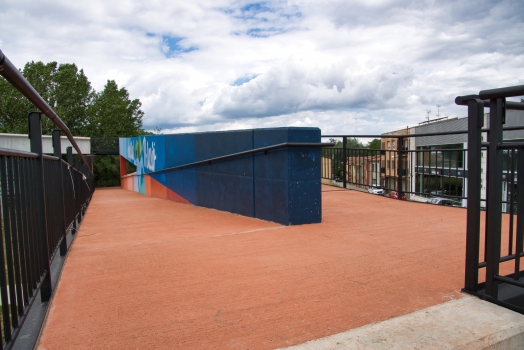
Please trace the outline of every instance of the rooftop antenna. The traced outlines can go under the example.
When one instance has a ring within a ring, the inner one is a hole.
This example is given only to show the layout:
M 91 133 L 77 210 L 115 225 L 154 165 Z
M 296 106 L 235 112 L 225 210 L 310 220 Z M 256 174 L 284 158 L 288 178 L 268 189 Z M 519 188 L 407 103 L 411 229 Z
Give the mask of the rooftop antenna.
M 438 119 L 440 117 L 439 108 L 440 110 L 441 105 L 439 104 L 435 105 L 437 106 L 437 115 L 436 115 Z
M 429 115 L 431 111 L 432 110 L 427 110 L 427 121 L 429 124 Z

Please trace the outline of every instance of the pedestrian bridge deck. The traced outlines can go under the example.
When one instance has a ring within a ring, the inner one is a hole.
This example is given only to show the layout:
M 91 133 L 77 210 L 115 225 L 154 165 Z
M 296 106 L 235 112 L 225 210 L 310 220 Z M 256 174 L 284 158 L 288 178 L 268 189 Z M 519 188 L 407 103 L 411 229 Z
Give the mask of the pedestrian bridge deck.
M 289 227 L 219 211 L 144 196 L 119 189 L 100 189 L 96 191 L 64 266 L 38 345 L 40 349 L 95 348 L 101 349 L 166 348 L 272 349 L 300 343 L 414 311 L 461 297 L 464 270 L 466 210 L 390 199 L 370 194 L 322 186 L 323 223 Z

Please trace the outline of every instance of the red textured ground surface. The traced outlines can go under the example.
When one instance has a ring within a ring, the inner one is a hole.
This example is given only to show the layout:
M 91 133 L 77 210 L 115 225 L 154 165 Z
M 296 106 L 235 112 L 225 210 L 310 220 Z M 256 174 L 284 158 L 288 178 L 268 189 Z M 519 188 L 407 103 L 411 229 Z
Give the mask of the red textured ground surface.
M 323 224 L 285 227 L 269 222 L 149 197 L 118 189 L 97 190 L 65 264 L 39 344 L 38 349 L 176 349 L 269 349 L 296 344 L 410 312 L 460 297 L 464 267 L 466 210 L 400 201 L 374 195 L 323 186 Z

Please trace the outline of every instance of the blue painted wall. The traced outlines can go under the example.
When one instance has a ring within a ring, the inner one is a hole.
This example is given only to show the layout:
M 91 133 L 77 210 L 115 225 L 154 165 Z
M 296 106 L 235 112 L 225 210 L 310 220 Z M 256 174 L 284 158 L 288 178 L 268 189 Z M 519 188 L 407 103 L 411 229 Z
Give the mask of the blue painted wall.
M 175 170 L 157 173 L 152 172 L 184 164 L 239 152 L 286 142 L 311 142 L 320 143 L 320 128 L 271 128 L 262 129 L 149 136 L 120 139 L 121 155 L 137 166 L 137 175 L 148 174 L 163 185 L 192 204 L 290 225 L 321 222 L 321 187 L 320 176 L 321 148 L 296 148 L 292 147 L 210 163 L 180 170 Z M 143 186 L 138 179 L 139 192 L 144 193 Z

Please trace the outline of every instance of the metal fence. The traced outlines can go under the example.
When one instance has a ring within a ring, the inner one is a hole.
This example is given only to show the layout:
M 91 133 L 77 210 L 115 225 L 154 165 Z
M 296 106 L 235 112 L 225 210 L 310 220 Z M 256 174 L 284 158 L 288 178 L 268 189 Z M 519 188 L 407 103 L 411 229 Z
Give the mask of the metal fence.
M 506 98 L 524 95 L 524 85 L 497 89 L 480 91 L 478 95 L 458 96 L 455 103 L 468 106 L 468 138 L 469 150 L 468 167 L 470 171 L 469 177 L 467 223 L 465 284 L 464 291 L 519 312 L 524 313 L 524 283 L 521 259 L 523 255 L 524 219 L 524 186 L 518 186 L 524 177 L 524 141 L 504 141 L 503 131 L 519 129 L 517 127 L 509 128 L 503 126 L 507 123 L 505 110 L 524 110 L 524 103 L 506 101 Z M 486 154 L 487 169 L 486 180 L 486 197 L 485 212 L 481 212 L 482 205 L 480 188 L 482 184 L 481 171 L 482 153 Z M 489 108 L 490 113 L 487 128 L 484 128 L 484 108 Z M 503 199 L 504 186 L 510 187 L 509 196 Z M 483 142 L 482 133 L 487 133 L 487 142 Z
M 437 139 L 450 133 L 420 133 L 418 134 L 390 135 L 323 135 L 323 139 L 341 140 L 341 147 L 327 148 L 323 149 L 322 158 L 322 179 L 338 182 L 342 187 L 375 193 L 379 192 L 399 200 L 408 199 L 423 201 L 433 197 L 442 199 L 446 205 L 465 206 L 467 178 L 468 171 L 466 166 L 467 148 L 448 148 L 439 146 L 431 147 L 421 146 L 416 149 L 409 143 L 418 137 L 433 138 Z M 359 148 L 347 148 L 348 139 L 363 138 L 381 139 L 381 149 Z M 458 131 L 453 134 L 466 134 L 468 131 Z
M 67 253 L 67 245 L 66 236 L 68 232 L 75 233 L 78 224 L 82 219 L 94 191 L 94 179 L 88 164 L 67 127 L 19 72 L 0 51 L 0 74 L 21 92 L 57 125 L 61 129 L 53 132 L 54 155 L 43 154 L 42 143 L 41 112 L 30 113 L 28 120 L 29 124 L 30 152 L 8 149 L 0 149 L 0 226 L 2 230 L 2 239 L 0 239 L 0 290 L 1 312 L 0 332 L 2 336 L 2 349 L 11 349 L 39 292 L 41 302 L 49 301 L 52 291 L 50 264 L 57 252 L 62 256 Z M 60 132 L 65 133 L 78 153 L 76 161 L 73 156 L 71 146 L 67 150 L 67 161 L 62 160 L 60 138 Z
M 450 200 L 448 205 L 467 206 L 466 258 L 464 291 L 524 314 L 524 275 L 522 259 L 524 253 L 524 186 L 519 186 L 524 180 L 524 133 L 505 139 L 505 134 L 524 129 L 524 121 L 515 122 L 507 119 L 506 110 L 524 110 L 524 102 L 505 101 L 507 97 L 524 96 L 524 85 L 505 88 L 481 91 L 478 95 L 458 96 L 455 103 L 468 107 L 467 130 L 435 133 L 410 133 L 406 130 L 400 135 L 385 134 L 379 135 L 323 135 L 324 138 L 337 138 L 342 141 L 342 147 L 322 150 L 322 177 L 327 180 L 340 183 L 341 187 L 372 191 L 380 187 L 384 192 L 396 193 L 393 197 L 400 200 L 405 198 L 420 200 L 433 197 Z M 467 134 L 463 148 L 428 146 L 414 147 L 413 140 L 419 137 L 443 137 L 452 135 Z M 346 148 L 349 138 L 381 138 L 381 149 Z

